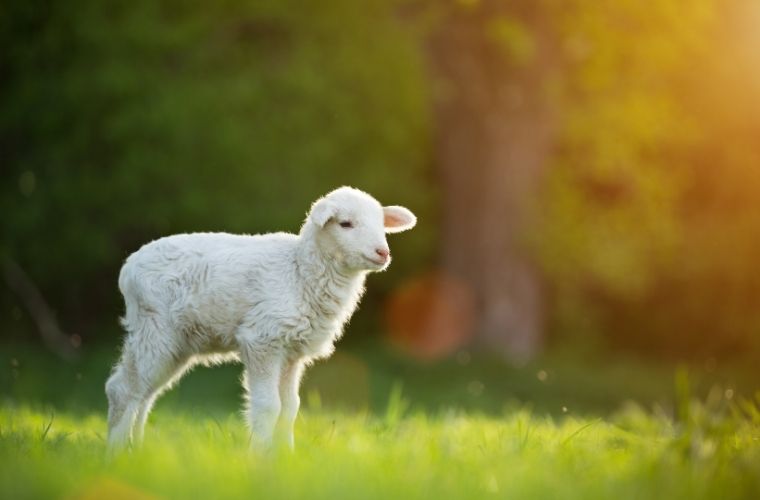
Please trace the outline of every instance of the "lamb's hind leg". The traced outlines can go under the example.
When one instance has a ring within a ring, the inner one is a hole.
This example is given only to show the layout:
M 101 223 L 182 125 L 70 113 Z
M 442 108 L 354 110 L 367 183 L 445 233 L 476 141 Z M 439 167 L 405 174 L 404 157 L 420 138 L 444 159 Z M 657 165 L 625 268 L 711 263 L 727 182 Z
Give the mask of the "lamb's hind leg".
M 106 392 L 109 404 L 108 417 L 108 446 L 109 452 L 115 452 L 125 447 L 129 442 L 131 431 L 138 408 L 139 402 L 130 397 L 131 385 L 129 371 L 123 358 L 113 371 L 106 384 Z
M 109 419 L 108 448 L 112 452 L 122 449 L 130 443 L 134 426 L 139 415 L 137 438 L 142 438 L 142 428 L 153 401 L 158 393 L 167 383 L 180 375 L 188 359 L 177 355 L 169 346 L 161 343 L 162 337 L 156 332 L 140 335 L 136 332 L 127 337 L 122 358 L 106 384 L 106 391 L 109 402 Z
M 155 374 L 155 378 L 150 385 L 151 389 L 148 396 L 144 398 L 140 404 L 137 414 L 134 426 L 134 442 L 138 445 L 142 444 L 144 436 L 144 431 L 148 416 L 155 402 L 163 393 L 174 385 L 190 367 L 192 363 L 186 358 L 172 358 L 161 364 L 167 369 L 159 371 Z

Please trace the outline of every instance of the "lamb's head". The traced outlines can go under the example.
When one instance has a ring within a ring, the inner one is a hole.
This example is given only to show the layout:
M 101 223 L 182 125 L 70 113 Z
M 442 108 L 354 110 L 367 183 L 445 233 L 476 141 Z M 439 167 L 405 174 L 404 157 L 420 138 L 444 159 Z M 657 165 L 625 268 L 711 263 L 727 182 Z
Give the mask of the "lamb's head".
M 316 242 L 323 251 L 331 256 L 337 264 L 347 271 L 382 271 L 390 264 L 390 252 L 386 239 L 386 234 L 404 231 L 412 228 L 416 223 L 416 218 L 412 212 L 402 206 L 390 206 L 384 207 L 375 199 L 365 192 L 349 187 L 340 187 L 313 203 L 305 225 L 313 225 Z

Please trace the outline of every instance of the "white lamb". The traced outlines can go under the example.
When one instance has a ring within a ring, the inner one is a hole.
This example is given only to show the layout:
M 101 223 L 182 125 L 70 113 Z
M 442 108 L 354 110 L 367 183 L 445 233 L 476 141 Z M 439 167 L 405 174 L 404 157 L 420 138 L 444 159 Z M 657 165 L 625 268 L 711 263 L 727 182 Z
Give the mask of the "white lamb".
M 385 270 L 391 261 L 385 234 L 412 229 L 417 219 L 408 209 L 398 206 L 384 207 L 369 194 L 343 186 L 315 202 L 298 235 L 283 233 L 259 235 L 235 235 L 223 233 L 181 234 L 154 240 L 130 256 L 120 271 L 119 286 L 127 308 L 122 322 L 127 332 L 121 357 L 105 386 L 109 402 L 108 425 L 108 446 L 111 451 L 121 449 L 132 441 L 141 442 L 148 414 L 156 398 L 196 363 L 211 364 L 239 358 L 245 365 L 244 383 L 248 392 L 247 416 L 252 434 L 251 447 L 266 450 L 278 436 L 293 448 L 293 424 L 299 408 L 298 386 L 304 367 L 314 360 L 329 356 L 362 295 L 367 272 Z

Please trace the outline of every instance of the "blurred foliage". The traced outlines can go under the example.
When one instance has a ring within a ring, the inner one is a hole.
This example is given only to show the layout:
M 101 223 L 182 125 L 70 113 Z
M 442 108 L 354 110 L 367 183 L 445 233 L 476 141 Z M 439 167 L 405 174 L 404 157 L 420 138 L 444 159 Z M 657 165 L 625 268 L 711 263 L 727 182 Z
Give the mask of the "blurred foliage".
M 489 2 L 372 1 L 155 2 L 9 0 L 0 8 L 0 146 L 3 176 L 0 182 L 0 251 L 22 263 L 70 328 L 96 338 L 98 322 L 112 323 L 121 306 L 115 284 L 120 261 L 150 238 L 181 231 L 218 230 L 238 232 L 295 231 L 313 199 L 339 184 L 357 185 L 386 202 L 409 205 L 424 223 L 394 243 L 394 271 L 375 278 L 370 294 L 386 293 L 400 277 L 434 265 L 439 199 L 430 161 L 430 127 L 430 97 L 445 86 L 425 72 L 425 33 L 444 19 L 442 8 L 472 12 Z M 760 73 L 758 60 L 760 9 L 753 0 L 674 2 L 545 1 L 509 4 L 532 15 L 501 15 L 489 20 L 482 36 L 502 46 L 504 59 L 493 64 L 527 65 L 547 36 L 554 45 L 552 80 L 538 83 L 553 102 L 557 133 L 543 190 L 535 202 L 540 217 L 527 236 L 543 270 L 550 297 L 551 335 L 589 343 L 597 336 L 627 348 L 677 356 L 729 356 L 760 348 L 760 142 Z M 3 287 L 0 308 L 18 318 L 20 309 Z
M 411 404 L 410 411 L 437 414 L 453 411 L 499 415 L 507 409 L 530 408 L 536 415 L 556 417 L 609 417 L 630 401 L 675 416 L 684 414 L 682 401 L 689 398 L 711 399 L 716 387 L 723 387 L 719 394 L 728 394 L 736 402 L 755 393 L 757 385 L 753 367 L 736 363 L 688 364 L 688 389 L 681 383 L 674 392 L 672 381 L 678 370 L 665 364 L 629 356 L 606 357 L 596 353 L 579 353 L 567 349 L 544 356 L 521 367 L 512 366 L 494 354 L 461 351 L 452 359 L 423 363 L 390 350 L 380 340 L 359 345 L 343 345 L 328 362 L 317 363 L 307 371 L 300 391 L 304 405 L 312 409 L 355 411 L 383 415 Z M 0 344 L 0 399 L 46 406 L 80 414 L 105 411 L 108 402 L 102 386 L 119 354 L 112 346 L 89 346 L 88 354 L 77 363 L 70 363 L 40 349 L 32 343 L 4 343 Z M 198 367 L 158 400 L 157 408 L 191 412 L 195 415 L 219 417 L 238 413 L 241 405 L 240 364 L 229 364 L 212 368 Z M 394 410 L 388 409 L 389 398 L 396 406 Z
M 550 3 L 559 39 L 561 72 L 551 86 L 557 103 L 560 129 L 557 148 L 541 201 L 542 225 L 532 236 L 552 290 L 554 327 L 558 332 L 601 332 L 618 345 L 678 356 L 725 356 L 745 352 L 760 340 L 760 260 L 751 256 L 760 254 L 760 211 L 756 202 L 760 193 L 760 148 L 756 140 L 760 127 L 760 72 L 756 69 L 760 10 L 755 2 L 741 0 L 719 3 L 703 0 L 683 5 L 676 2 L 609 2 L 590 8 L 587 1 L 564 3 L 561 12 Z
M 74 2 L 6 1 L 0 11 L 0 44 L 3 48 L 0 135 L 4 171 L 0 191 L 2 250 L 21 262 L 68 323 L 114 318 L 120 306 L 115 284 L 118 268 L 125 257 L 148 240 L 171 233 L 193 231 L 264 232 L 282 230 L 297 231 L 312 200 L 339 185 L 348 184 L 370 191 L 382 201 L 406 205 L 428 220 L 435 192 L 428 184 L 426 91 L 411 31 L 392 17 L 391 5 L 381 1 L 244 2 L 108 1 L 78 0 Z M 434 226 L 427 225 L 395 245 L 401 266 L 409 269 L 429 260 Z

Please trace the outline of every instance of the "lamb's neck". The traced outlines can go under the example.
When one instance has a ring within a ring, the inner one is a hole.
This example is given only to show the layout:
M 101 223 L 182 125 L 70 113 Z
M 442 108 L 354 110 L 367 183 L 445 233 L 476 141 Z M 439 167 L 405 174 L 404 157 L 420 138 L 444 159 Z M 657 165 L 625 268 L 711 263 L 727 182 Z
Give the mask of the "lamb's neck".
M 363 292 L 366 272 L 362 271 L 353 272 L 342 269 L 334 257 L 326 252 L 317 244 L 315 231 L 306 228 L 301 230 L 299 246 L 296 255 L 296 262 L 297 272 L 302 281 L 305 296 L 314 310 L 324 316 L 330 316 L 350 314 Z

